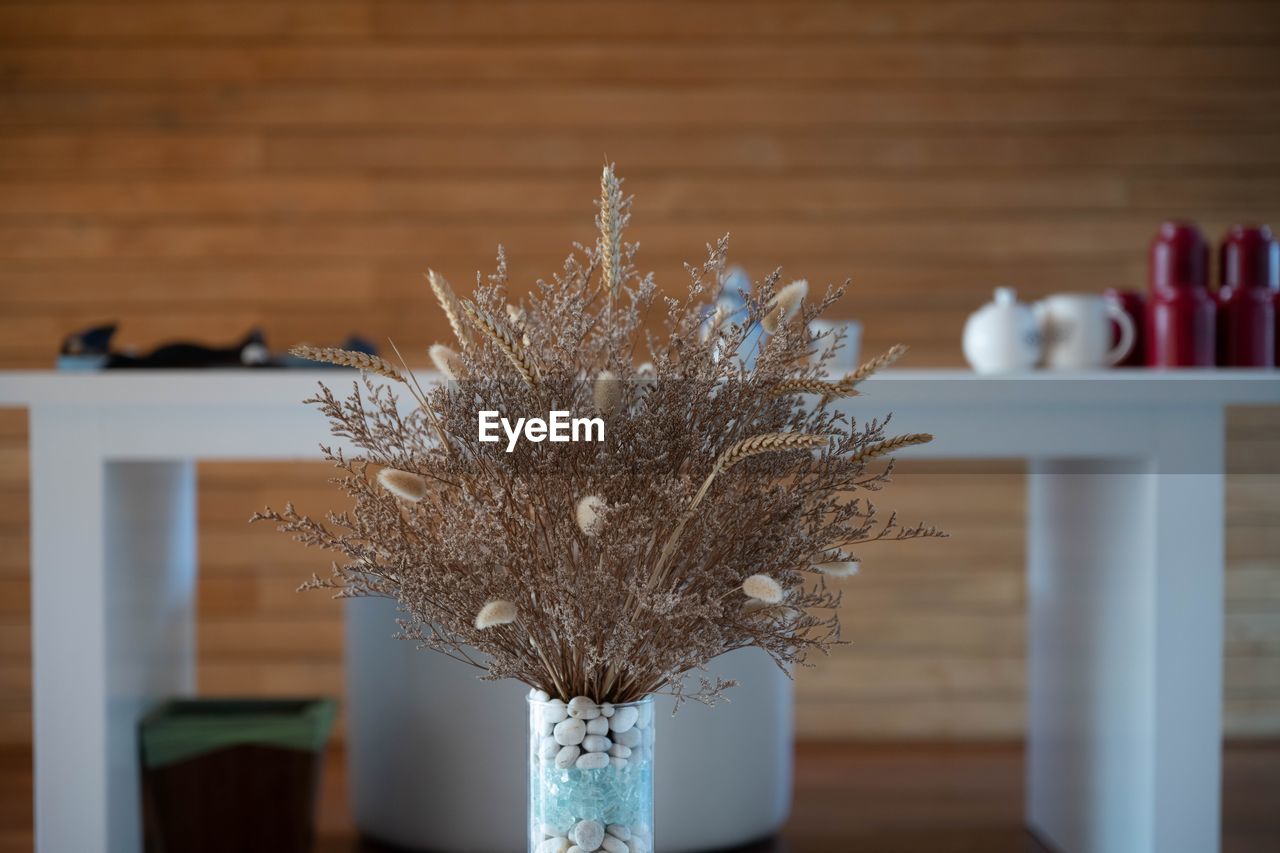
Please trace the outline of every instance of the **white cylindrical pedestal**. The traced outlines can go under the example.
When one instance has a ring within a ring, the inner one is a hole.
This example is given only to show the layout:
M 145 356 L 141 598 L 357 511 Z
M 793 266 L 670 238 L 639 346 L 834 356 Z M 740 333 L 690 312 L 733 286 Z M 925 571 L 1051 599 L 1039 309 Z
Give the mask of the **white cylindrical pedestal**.
M 358 599 L 346 603 L 347 745 L 352 805 L 358 830 L 372 838 L 410 848 L 471 853 L 521 849 L 524 843 L 526 789 L 524 754 L 527 723 L 526 687 L 514 682 L 481 682 L 473 669 L 394 638 L 396 610 L 393 601 Z M 689 702 L 671 719 L 672 700 L 660 697 L 657 712 L 664 717 L 655 760 L 656 848 L 666 853 L 680 853 L 734 846 L 774 833 L 786 819 L 790 805 L 792 760 L 792 688 L 790 680 L 760 651 L 743 649 L 715 662 L 710 675 L 739 680 L 728 702 L 711 709 Z

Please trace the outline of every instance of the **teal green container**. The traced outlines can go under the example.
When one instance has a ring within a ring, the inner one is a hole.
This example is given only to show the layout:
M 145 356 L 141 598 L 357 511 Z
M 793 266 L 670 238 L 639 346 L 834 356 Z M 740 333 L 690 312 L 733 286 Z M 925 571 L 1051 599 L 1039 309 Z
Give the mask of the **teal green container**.
M 312 849 L 314 838 L 313 826 L 324 753 L 336 712 L 336 702 L 328 699 L 271 700 L 245 699 L 174 700 L 157 707 L 140 722 L 139 731 L 144 829 L 147 853 L 222 853 L 233 850 L 249 853 L 303 853 Z

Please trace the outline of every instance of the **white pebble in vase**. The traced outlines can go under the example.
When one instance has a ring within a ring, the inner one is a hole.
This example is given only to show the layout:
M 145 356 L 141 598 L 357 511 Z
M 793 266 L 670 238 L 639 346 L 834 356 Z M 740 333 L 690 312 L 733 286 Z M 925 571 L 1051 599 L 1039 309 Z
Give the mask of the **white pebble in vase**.
M 561 700 L 557 698 L 550 700 L 541 710 L 543 718 L 549 721 L 554 725 L 564 720 L 569 716 L 566 704 Z
M 582 820 L 571 830 L 571 837 L 577 846 L 590 853 L 599 849 L 603 841 L 605 834 L 603 825 L 596 820 Z
M 555 726 L 553 736 L 556 742 L 562 746 L 581 744 L 586 735 L 586 725 L 582 720 L 570 718 L 562 721 Z
M 612 744 L 609 738 L 599 735 L 588 735 L 582 742 L 582 748 L 588 752 L 606 752 L 611 748 Z
M 577 760 L 575 765 L 577 769 L 584 770 L 596 770 L 601 769 L 609 765 L 610 758 L 605 752 L 589 752 L 581 755 Z
M 560 769 L 567 769 L 574 766 L 582 751 L 578 746 L 572 745 L 568 745 L 561 748 L 554 757 L 555 761 L 555 766 Z
M 593 701 L 587 697 L 578 696 L 570 700 L 567 707 L 568 715 L 573 718 L 585 721 L 594 719 L 602 715 L 599 706 Z
M 608 853 L 631 853 L 631 849 L 628 844 L 613 836 L 606 835 L 601 848 Z
M 615 714 L 610 720 L 610 727 L 614 732 L 621 733 L 629 731 L 637 722 L 639 715 L 635 707 L 627 706 L 615 710 Z
M 552 760 L 560 749 L 560 746 L 553 737 L 547 736 L 540 740 L 538 754 L 542 760 Z
M 601 716 L 587 722 L 586 727 L 586 731 L 588 735 L 607 735 L 609 728 L 609 722 L 607 718 Z

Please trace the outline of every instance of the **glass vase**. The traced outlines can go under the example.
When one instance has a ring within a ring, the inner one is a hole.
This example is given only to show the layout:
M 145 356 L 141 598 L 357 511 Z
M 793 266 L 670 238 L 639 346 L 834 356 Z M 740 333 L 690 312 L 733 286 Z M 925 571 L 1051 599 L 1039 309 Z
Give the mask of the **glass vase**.
M 529 698 L 529 724 L 528 853 L 592 853 L 653 853 L 653 801 L 654 705 L 652 696 L 638 702 L 616 705 L 596 703 L 580 696 L 566 703 L 535 692 Z

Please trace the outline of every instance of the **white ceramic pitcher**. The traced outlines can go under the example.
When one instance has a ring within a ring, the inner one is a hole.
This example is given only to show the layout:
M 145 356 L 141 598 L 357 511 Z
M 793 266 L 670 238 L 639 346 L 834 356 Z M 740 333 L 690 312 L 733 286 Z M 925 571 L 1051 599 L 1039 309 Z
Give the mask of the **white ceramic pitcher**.
M 1121 307 L 1100 295 L 1067 293 L 1052 295 L 1036 303 L 1034 307 L 1043 342 L 1043 365 L 1051 369 L 1086 370 L 1113 366 L 1125 358 L 1134 344 L 1135 332 L 1133 321 Z M 1112 322 L 1120 328 L 1119 340 L 1112 344 Z

